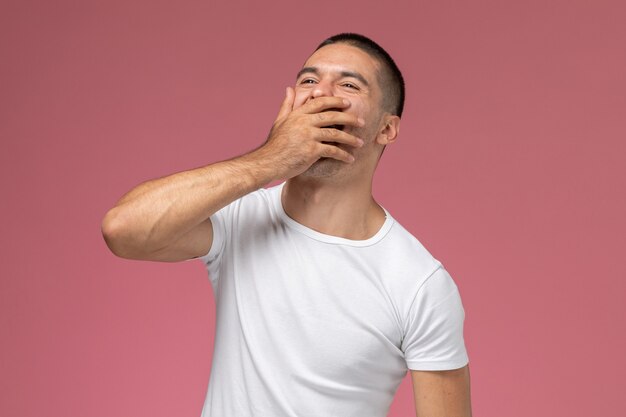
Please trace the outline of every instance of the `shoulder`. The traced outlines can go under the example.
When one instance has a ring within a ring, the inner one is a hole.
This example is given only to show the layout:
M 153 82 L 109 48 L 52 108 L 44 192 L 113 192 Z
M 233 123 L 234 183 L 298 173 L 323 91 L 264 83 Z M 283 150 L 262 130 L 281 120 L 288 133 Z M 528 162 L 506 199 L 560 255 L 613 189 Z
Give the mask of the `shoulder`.
M 433 256 L 417 237 L 406 229 L 396 220 L 388 214 L 391 218 L 393 222 L 391 227 L 385 239 L 383 246 L 390 264 L 396 265 L 393 270 L 399 273 L 410 274 L 411 281 L 420 280 L 425 280 L 436 270 L 441 266 L 441 262 Z
M 385 238 L 381 241 L 374 256 L 380 260 L 380 273 L 391 299 L 398 309 L 402 317 L 406 316 L 410 307 L 421 292 L 423 294 L 426 288 L 433 287 L 438 295 L 449 293 L 455 286 L 454 282 L 443 266 L 442 262 L 435 258 L 416 236 L 403 227 L 400 223 L 392 219 L 393 223 Z

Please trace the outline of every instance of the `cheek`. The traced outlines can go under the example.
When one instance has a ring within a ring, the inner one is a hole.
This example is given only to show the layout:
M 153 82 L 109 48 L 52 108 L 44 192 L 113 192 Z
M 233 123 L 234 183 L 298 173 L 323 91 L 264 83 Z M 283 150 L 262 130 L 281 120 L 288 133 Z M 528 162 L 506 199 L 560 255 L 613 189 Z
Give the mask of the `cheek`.
M 349 100 L 351 101 L 350 110 L 352 113 L 360 117 L 367 118 L 368 112 L 367 106 L 365 106 L 362 102 L 354 100 Z

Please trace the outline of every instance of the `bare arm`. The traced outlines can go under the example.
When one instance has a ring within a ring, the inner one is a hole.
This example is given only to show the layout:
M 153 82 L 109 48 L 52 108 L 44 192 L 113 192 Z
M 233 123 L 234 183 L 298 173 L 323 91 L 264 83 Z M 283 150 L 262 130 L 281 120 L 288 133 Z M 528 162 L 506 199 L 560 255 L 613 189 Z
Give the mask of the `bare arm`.
M 276 179 L 290 178 L 301 173 L 321 157 L 331 157 L 348 163 L 352 162 L 352 156 L 338 147 L 321 142 L 335 142 L 361 147 L 362 141 L 338 129 L 323 129 L 323 127 L 335 124 L 361 125 L 353 115 L 338 111 L 326 111 L 335 108 L 345 108 L 350 104 L 339 97 L 324 97 L 313 100 L 297 109 L 293 110 L 294 90 L 288 87 L 286 96 L 267 141 L 260 148 L 240 157 L 142 183 L 123 196 L 117 204 L 107 212 L 102 223 L 102 231 L 106 242 L 113 253 L 123 258 L 165 261 L 177 261 L 201 256 L 207 253 L 212 243 L 212 228 L 209 216 L 236 199 L 257 189 Z
M 124 196 L 106 215 L 102 224 L 103 235 L 107 244 L 113 253 L 124 258 L 166 261 L 176 261 L 201 256 L 207 253 L 212 241 L 212 228 L 209 216 L 235 199 L 262 186 L 271 179 L 267 172 L 263 172 L 262 166 L 255 170 L 252 164 L 244 159 L 227 161 L 149 181 L 139 185 Z
M 411 371 L 417 417 L 471 417 L 470 384 L 469 366 L 458 369 L 445 371 Z

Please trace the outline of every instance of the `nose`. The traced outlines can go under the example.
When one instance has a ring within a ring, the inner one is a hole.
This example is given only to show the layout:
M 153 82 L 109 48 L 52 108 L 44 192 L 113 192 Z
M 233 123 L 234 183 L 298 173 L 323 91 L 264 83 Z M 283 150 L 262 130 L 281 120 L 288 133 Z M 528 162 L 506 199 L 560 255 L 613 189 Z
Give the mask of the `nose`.
M 323 81 L 319 81 L 311 91 L 310 98 L 312 99 L 320 97 L 328 96 L 332 96 L 332 89 L 330 83 L 322 80 Z

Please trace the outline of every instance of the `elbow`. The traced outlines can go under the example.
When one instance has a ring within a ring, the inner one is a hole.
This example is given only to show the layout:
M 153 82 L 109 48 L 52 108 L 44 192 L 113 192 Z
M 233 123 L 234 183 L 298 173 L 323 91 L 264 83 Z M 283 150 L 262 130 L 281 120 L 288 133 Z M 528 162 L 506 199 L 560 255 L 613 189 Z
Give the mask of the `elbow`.
M 128 227 L 118 209 L 114 207 L 106 213 L 102 221 L 101 228 L 102 234 L 106 244 L 112 253 L 119 257 L 126 258 L 131 258 L 128 248 L 129 248 L 128 241 Z

